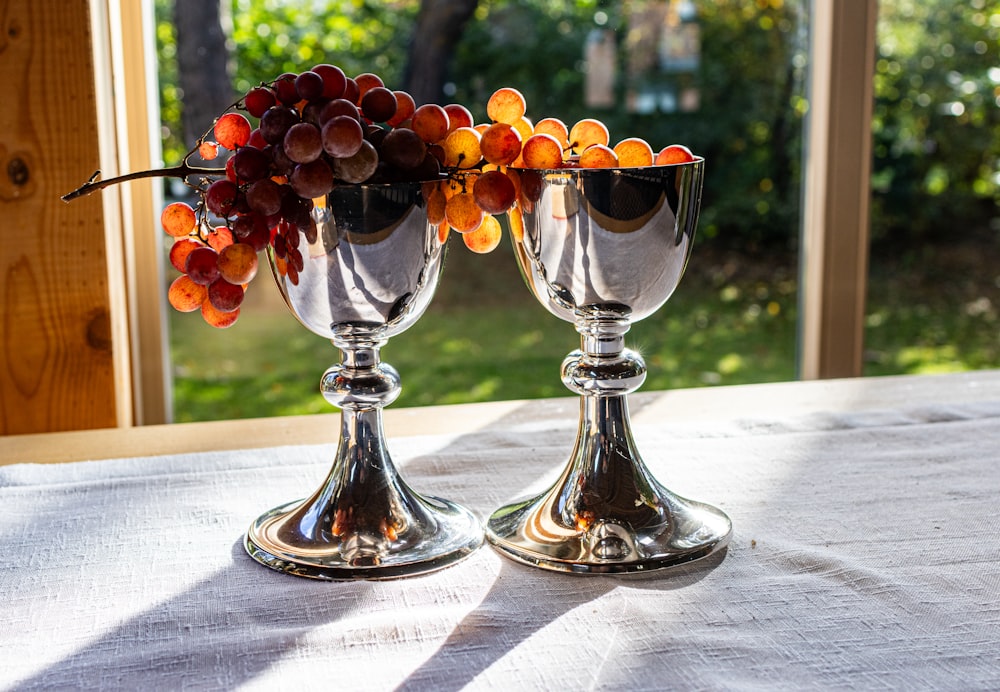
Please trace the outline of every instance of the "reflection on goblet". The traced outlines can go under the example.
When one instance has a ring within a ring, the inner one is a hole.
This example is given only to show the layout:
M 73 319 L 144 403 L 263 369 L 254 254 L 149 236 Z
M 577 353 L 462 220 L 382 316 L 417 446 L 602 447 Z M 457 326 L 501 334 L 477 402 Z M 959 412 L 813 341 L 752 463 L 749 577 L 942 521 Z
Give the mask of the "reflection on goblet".
M 269 255 L 277 283 L 288 307 L 303 325 L 315 333 L 330 339 L 341 352 L 341 362 L 328 369 L 321 379 L 321 391 L 326 400 L 341 409 L 341 434 L 333 467 L 321 487 L 308 498 L 278 507 L 257 518 L 247 533 L 245 547 L 254 559 L 275 570 L 318 579 L 385 579 L 423 573 L 446 566 L 471 554 L 483 541 L 481 525 L 469 510 L 452 502 L 416 493 L 403 481 L 390 458 L 383 432 L 382 409 L 396 399 L 401 391 L 399 373 L 380 360 L 380 349 L 388 339 L 412 325 L 428 307 L 440 276 L 445 250 L 436 229 L 428 223 L 420 184 L 402 184 L 338 187 L 327 197 L 327 204 L 314 210 L 318 231 L 313 237 L 300 234 L 297 246 L 305 261 L 297 277 L 282 272 L 273 254 Z
M 647 372 L 641 355 L 624 347 L 624 336 L 631 324 L 657 311 L 675 290 L 687 265 L 699 212 L 704 160 L 684 164 L 630 169 L 577 169 L 554 171 L 523 171 L 519 208 L 514 209 L 515 255 L 530 291 L 549 312 L 574 324 L 581 337 L 581 348 L 570 353 L 562 364 L 562 383 L 580 395 L 580 420 L 575 446 L 562 475 L 547 492 L 501 507 L 487 522 L 487 539 L 501 552 L 521 562 L 557 571 L 591 573 L 636 572 L 665 568 L 708 556 L 727 546 L 731 533 L 731 520 L 716 507 L 679 497 L 654 479 L 639 454 L 631 432 L 626 395 L 641 387 Z

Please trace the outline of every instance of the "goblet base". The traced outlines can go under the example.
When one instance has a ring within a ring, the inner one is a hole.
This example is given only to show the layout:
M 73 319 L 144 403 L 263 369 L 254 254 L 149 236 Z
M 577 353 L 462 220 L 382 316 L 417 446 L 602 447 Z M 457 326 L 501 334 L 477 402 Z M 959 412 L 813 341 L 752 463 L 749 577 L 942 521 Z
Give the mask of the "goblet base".
M 684 498 L 663 487 L 651 474 L 639 454 L 632 435 L 625 395 L 598 396 L 590 394 L 581 396 L 580 420 L 575 448 L 559 480 L 544 494 L 504 506 L 493 513 L 486 525 L 487 538 L 499 551 L 521 562 L 554 571 L 585 573 L 624 573 L 660 570 L 707 557 L 727 547 L 733 525 L 726 514 L 713 506 Z M 567 359 L 572 367 L 577 358 Z
M 419 505 L 420 520 L 411 524 L 405 535 L 393 541 L 356 534 L 333 538 L 327 535 L 315 535 L 314 527 L 302 524 L 304 501 L 300 500 L 277 507 L 262 515 L 252 524 L 245 537 L 245 548 L 252 558 L 269 568 L 292 575 L 322 580 L 384 580 L 424 574 L 449 566 L 469 556 L 482 545 L 483 535 L 480 523 L 470 511 L 460 505 L 438 498 L 413 494 L 409 504 Z
M 710 556 L 726 549 L 731 533 L 731 522 L 727 515 L 715 507 L 686 499 L 660 488 L 658 502 L 662 509 L 658 521 L 644 525 L 634 525 L 612 519 L 598 520 L 585 529 L 564 525 L 553 510 L 558 487 L 541 495 L 502 507 L 493 514 L 487 523 L 486 532 L 488 541 L 503 554 L 519 562 L 552 571 L 589 574 L 604 574 L 649 572 L 674 567 Z

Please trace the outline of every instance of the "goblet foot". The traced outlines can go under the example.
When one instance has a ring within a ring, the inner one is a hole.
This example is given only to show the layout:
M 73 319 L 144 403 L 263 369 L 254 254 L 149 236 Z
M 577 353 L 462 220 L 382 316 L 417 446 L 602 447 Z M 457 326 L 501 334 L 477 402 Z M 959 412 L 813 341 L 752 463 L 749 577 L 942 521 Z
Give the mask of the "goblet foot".
M 618 573 L 645 572 L 672 567 L 713 555 L 728 546 L 732 528 L 728 515 L 713 506 L 683 498 L 660 485 L 650 473 L 635 448 L 630 429 L 625 396 L 581 396 L 581 421 L 574 452 L 560 479 L 543 494 L 499 508 L 486 523 L 487 538 L 499 551 L 521 562 L 554 571 L 581 573 Z
M 487 539 L 502 553 L 522 563 L 555 571 L 578 573 L 623 573 L 646 572 L 673 567 L 709 556 L 724 549 L 732 533 L 729 517 L 715 507 L 683 498 L 658 486 L 655 498 L 649 498 L 658 508 L 657 513 L 642 525 L 619 519 L 631 508 L 609 509 L 606 515 L 591 522 L 571 527 L 560 519 L 557 509 L 558 487 L 536 497 L 502 507 L 493 514 L 487 524 Z
M 327 580 L 374 580 L 398 578 L 426 573 L 452 565 L 473 553 L 482 544 L 482 529 L 473 514 L 460 505 L 434 497 L 421 496 L 409 491 L 405 506 L 419 510 L 406 517 L 393 516 L 394 523 L 408 526 L 402 535 L 393 535 L 394 531 L 382 521 L 378 531 L 350 531 L 338 536 L 316 530 L 311 518 L 316 512 L 316 507 L 304 501 L 290 503 L 265 513 L 251 525 L 245 540 L 246 550 L 255 560 L 273 569 L 298 576 Z M 324 517 L 330 525 L 338 521 L 334 511 L 334 517 Z

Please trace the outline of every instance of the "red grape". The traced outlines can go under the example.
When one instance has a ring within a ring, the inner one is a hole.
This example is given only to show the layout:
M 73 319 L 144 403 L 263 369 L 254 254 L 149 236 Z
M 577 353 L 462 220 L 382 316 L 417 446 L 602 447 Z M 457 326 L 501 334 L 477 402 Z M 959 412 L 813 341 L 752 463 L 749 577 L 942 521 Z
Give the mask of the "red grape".
M 323 151 L 323 143 L 319 129 L 311 123 L 296 123 L 288 129 L 283 141 L 283 149 L 288 158 L 297 164 L 307 164 L 319 158 Z
M 426 145 L 423 141 L 414 131 L 407 128 L 397 127 L 386 134 L 380 148 L 382 157 L 386 162 L 401 169 L 414 169 L 423 163 L 427 153 Z
M 397 108 L 396 96 L 392 91 L 382 86 L 373 86 L 361 96 L 360 106 L 362 114 L 372 122 L 385 122 L 395 115 Z
M 243 301 L 244 297 L 244 290 L 241 285 L 231 283 L 220 277 L 214 281 L 208 286 L 207 295 L 208 299 L 212 306 L 221 312 L 229 313 L 239 308 Z
M 364 133 L 360 123 L 354 118 L 349 115 L 338 115 L 324 123 L 321 134 L 322 147 L 331 157 L 342 158 L 352 156 L 361 148 L 364 137 Z
M 265 112 L 260 121 L 260 131 L 263 138 L 268 144 L 276 144 L 282 142 L 287 132 L 292 126 L 300 121 L 298 113 L 294 110 L 281 106 L 275 106 Z
M 217 263 L 218 253 L 209 246 L 202 246 L 193 250 L 188 254 L 184 271 L 194 282 L 200 285 L 207 286 L 217 279 L 219 275 L 218 262 Z
M 334 183 L 333 172 L 324 159 L 319 158 L 310 162 L 297 165 L 293 170 L 289 179 L 289 184 L 296 194 L 304 198 L 311 199 L 323 196 L 330 192 L 333 188 Z
M 239 189 L 235 183 L 227 179 L 214 181 L 205 192 L 204 199 L 206 208 L 212 213 L 220 217 L 228 217 L 235 209 L 240 193 Z
M 324 85 L 323 97 L 329 99 L 337 99 L 342 97 L 346 84 L 346 77 L 343 71 L 339 67 L 328 64 L 321 64 L 313 67 L 312 71 L 318 74 L 322 77 Z
M 317 99 L 324 95 L 325 86 L 323 77 L 317 73 L 312 71 L 305 71 L 296 76 L 295 81 L 295 88 L 300 100 L 304 100 L 309 101 Z
M 255 118 L 259 118 L 272 106 L 277 102 L 274 93 L 270 88 L 259 86 L 251 89 L 246 95 L 244 99 L 244 104 L 248 112 Z

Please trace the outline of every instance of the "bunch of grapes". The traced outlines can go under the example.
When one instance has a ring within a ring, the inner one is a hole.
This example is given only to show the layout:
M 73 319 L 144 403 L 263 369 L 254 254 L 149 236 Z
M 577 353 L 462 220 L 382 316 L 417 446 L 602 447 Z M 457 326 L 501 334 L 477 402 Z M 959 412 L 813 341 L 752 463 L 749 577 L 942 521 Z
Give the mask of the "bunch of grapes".
M 610 148 L 608 130 L 598 119 L 583 119 L 570 128 L 557 118 L 546 118 L 533 125 L 526 115 L 525 98 L 514 88 L 501 88 L 492 95 L 487 105 L 488 123 L 475 124 L 470 111 L 460 104 L 418 106 L 407 92 L 390 90 L 376 74 L 366 72 L 351 79 L 337 66 L 323 64 L 298 74 L 286 73 L 253 89 L 217 119 L 211 132 L 199 141 L 184 160 L 196 153 L 207 161 L 217 158 L 220 148 L 232 152 L 219 176 L 201 180 L 197 207 L 178 201 L 165 207 L 160 220 L 166 233 L 175 238 L 169 260 L 181 273 L 169 287 L 168 300 L 177 311 L 199 311 L 210 325 L 227 328 L 237 320 L 247 285 L 257 273 L 259 252 L 270 245 L 277 270 L 295 284 L 304 262 L 298 247 L 301 234 L 314 243 L 318 231 L 312 215 L 315 200 L 324 198 L 336 185 L 421 181 L 429 220 L 443 243 L 454 228 L 469 249 L 480 254 L 495 249 L 503 236 L 498 215 L 508 213 L 513 235 L 520 235 L 521 169 L 556 169 L 570 167 L 635 167 L 687 162 L 695 159 L 684 146 L 672 145 L 655 154 L 649 144 L 638 138 L 625 139 Z

